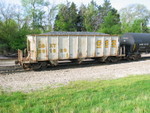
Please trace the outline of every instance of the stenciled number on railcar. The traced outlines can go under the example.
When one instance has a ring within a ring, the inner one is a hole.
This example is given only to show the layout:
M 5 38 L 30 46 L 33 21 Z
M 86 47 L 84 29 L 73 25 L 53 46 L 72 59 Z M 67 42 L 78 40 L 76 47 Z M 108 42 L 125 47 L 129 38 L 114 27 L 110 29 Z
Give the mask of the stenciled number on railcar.
M 108 48 L 109 43 L 107 39 L 105 42 L 105 48 Z
M 54 48 L 56 48 L 56 44 L 55 43 L 51 43 L 50 46 L 50 53 L 56 53 L 56 49 Z
M 117 44 L 116 45 L 116 40 L 112 40 L 112 44 L 111 44 L 113 48 L 115 48 Z
M 47 51 L 44 49 L 40 50 L 38 50 L 38 54 L 45 53 Z
M 96 44 L 96 48 L 101 48 L 101 43 L 102 45 L 101 40 L 97 40 Z
M 61 53 L 66 52 L 67 52 L 67 49 L 65 47 L 64 49 L 60 49 L 60 51 Z
M 50 53 L 56 53 L 56 49 L 50 49 Z
M 53 44 L 50 44 L 50 48 L 56 48 L 56 44 L 55 43 L 51 43 Z

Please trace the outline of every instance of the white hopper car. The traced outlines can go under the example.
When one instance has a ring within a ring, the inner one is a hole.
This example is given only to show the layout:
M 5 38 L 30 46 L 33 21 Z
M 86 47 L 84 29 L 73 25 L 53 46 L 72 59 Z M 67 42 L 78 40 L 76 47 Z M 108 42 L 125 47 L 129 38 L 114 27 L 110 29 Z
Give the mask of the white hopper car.
M 100 33 L 90 32 L 51 32 L 47 33 L 34 35 L 28 35 L 27 38 L 27 56 L 23 58 L 23 52 L 20 50 L 18 50 L 18 59 L 17 63 L 21 63 L 19 64 L 22 65 L 24 69 L 31 69 L 36 70 L 47 67 L 48 64 L 57 66 L 59 60 L 67 60 L 76 61 L 80 64 L 85 59 L 89 58 L 96 59 L 103 62 L 109 59 L 109 60 L 113 62 L 115 61 L 122 56 L 122 48 L 119 47 L 119 36 L 114 36 Z

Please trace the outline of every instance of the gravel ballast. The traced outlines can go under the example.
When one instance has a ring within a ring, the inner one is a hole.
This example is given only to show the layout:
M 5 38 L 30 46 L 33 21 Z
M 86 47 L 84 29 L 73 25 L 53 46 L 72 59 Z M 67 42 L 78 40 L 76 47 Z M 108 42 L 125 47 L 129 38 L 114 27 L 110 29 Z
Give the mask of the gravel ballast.
M 0 74 L 0 88 L 4 90 L 5 91 L 24 91 L 26 92 L 44 88 L 49 87 L 58 87 L 66 84 L 72 81 L 83 80 L 91 80 L 100 79 L 102 80 L 115 79 L 128 76 L 129 75 L 135 75 L 146 74 L 150 74 L 150 60 L 142 60 L 144 61 L 128 62 L 124 63 L 112 64 L 99 65 L 87 67 L 79 67 L 63 69 L 53 70 L 50 69 L 45 71 L 40 71 L 38 72 L 32 71 L 17 73 L 6 75 L 4 75 Z

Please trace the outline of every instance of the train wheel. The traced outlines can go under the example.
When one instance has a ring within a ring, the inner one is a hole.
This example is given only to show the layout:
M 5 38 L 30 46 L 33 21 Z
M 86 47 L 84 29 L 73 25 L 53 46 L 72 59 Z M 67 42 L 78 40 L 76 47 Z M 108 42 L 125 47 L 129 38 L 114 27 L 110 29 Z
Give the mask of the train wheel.
M 31 64 L 31 69 L 35 71 L 37 71 L 41 69 L 41 63 L 33 63 L 35 64 Z
M 30 70 L 31 68 L 30 64 L 23 64 L 23 69 L 26 70 Z
M 48 63 L 46 62 L 40 62 L 41 66 L 42 71 L 43 70 L 47 68 Z
M 139 60 L 141 57 L 141 55 L 139 54 L 135 54 L 137 55 L 134 55 L 132 59 L 135 61 Z
M 33 70 L 38 71 L 39 70 L 43 70 L 47 68 L 48 63 L 46 62 L 37 62 L 39 63 L 32 64 L 31 67 Z
M 109 61 L 115 63 L 119 61 L 120 60 L 116 57 L 109 57 Z

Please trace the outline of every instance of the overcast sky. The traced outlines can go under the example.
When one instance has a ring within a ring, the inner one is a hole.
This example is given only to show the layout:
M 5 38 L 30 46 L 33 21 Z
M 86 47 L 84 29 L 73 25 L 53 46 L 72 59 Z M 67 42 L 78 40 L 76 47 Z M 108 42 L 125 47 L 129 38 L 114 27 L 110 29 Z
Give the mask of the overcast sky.
M 141 4 L 145 5 L 150 11 L 150 0 L 110 0 L 111 3 L 113 7 L 117 9 L 117 10 L 121 10 L 119 9 L 126 7 L 131 4 Z M 73 2 L 79 6 L 81 5 L 79 4 L 83 4 L 82 3 L 86 5 L 89 3 L 90 3 L 91 0 L 68 0 L 68 2 Z M 22 0 L 1 0 L 3 1 L 7 1 L 8 3 L 19 4 L 20 4 L 20 1 Z M 67 0 L 48 0 L 56 4 L 62 3 L 66 3 Z M 102 4 L 104 0 L 95 0 L 97 4 L 101 5 Z

